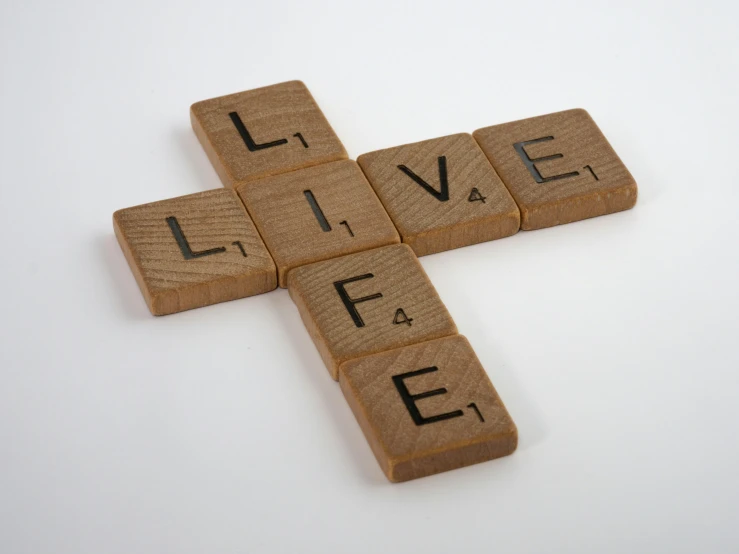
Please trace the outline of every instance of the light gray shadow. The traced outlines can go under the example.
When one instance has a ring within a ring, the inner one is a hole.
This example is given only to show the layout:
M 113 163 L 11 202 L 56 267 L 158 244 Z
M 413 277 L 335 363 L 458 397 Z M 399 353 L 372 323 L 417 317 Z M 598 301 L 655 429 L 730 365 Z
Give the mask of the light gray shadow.
M 109 297 L 118 299 L 117 305 L 121 314 L 128 319 L 138 320 L 149 319 L 153 317 L 149 312 L 140 290 L 116 239 L 113 233 L 109 235 L 101 236 L 96 238 L 96 249 L 109 277 Z
M 194 133 L 192 129 L 188 127 L 180 127 L 173 130 L 174 140 L 186 163 L 189 166 L 190 172 L 196 176 L 194 180 L 198 184 L 198 189 L 203 191 L 215 189 L 223 186 L 219 177 Z
M 318 391 L 324 401 L 330 419 L 341 436 L 341 443 L 346 445 L 346 453 L 358 471 L 361 478 L 372 486 L 389 486 L 390 484 L 385 478 L 349 406 L 344 399 L 338 384 L 329 374 L 301 319 L 297 309 L 284 288 L 268 295 L 272 308 L 289 339 L 284 342 L 295 352 L 297 358 L 302 361 L 304 370 L 310 382 L 312 389 Z

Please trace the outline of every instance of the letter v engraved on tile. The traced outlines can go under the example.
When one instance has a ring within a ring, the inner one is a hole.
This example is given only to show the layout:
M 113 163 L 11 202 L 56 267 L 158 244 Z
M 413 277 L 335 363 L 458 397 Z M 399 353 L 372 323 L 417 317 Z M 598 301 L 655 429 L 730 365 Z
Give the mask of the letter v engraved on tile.
M 442 202 L 445 202 L 449 200 L 449 189 L 447 173 L 446 156 L 438 156 L 438 162 L 440 186 L 440 191 L 438 191 L 431 186 L 423 179 L 406 166 L 401 164 L 396 167 L 408 176 L 438 200 Z

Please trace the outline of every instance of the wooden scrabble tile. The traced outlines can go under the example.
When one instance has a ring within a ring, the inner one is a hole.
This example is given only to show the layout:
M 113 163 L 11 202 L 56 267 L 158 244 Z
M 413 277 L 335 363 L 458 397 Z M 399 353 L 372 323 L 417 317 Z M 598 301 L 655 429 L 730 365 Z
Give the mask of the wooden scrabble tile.
M 163 315 L 271 291 L 277 286 L 275 265 L 235 191 L 219 189 L 123 209 L 114 213 L 113 220 L 116 236 L 153 315 Z
M 434 253 L 513 235 L 519 230 L 519 210 L 506 188 L 471 135 L 463 133 L 377 151 L 361 155 L 358 162 L 400 232 L 403 242 L 409 244 L 418 256 Z
M 399 234 L 355 161 L 343 160 L 259 180 L 237 189 L 277 265 L 279 286 L 286 287 L 288 271 L 301 265 L 400 242 Z
M 407 245 L 397 244 L 295 268 L 288 275 L 288 290 L 309 332 L 332 377 L 336 380 L 339 365 L 346 360 L 456 333 L 456 326 L 416 257 Z
M 629 209 L 636 205 L 637 187 L 633 178 L 588 113 L 581 108 L 479 129 L 473 135 L 510 191 L 521 211 L 521 228 L 527 230 L 538 229 Z
M 398 482 L 434 474 L 511 454 L 517 447 L 517 429 L 466 338 L 456 335 L 351 360 L 341 365 L 339 373 L 340 386 L 382 469 L 391 481 Z
M 191 108 L 192 127 L 225 186 L 231 187 L 268 176 L 328 162 L 347 158 L 346 151 L 307 88 L 300 80 L 283 83 L 194 103 Z

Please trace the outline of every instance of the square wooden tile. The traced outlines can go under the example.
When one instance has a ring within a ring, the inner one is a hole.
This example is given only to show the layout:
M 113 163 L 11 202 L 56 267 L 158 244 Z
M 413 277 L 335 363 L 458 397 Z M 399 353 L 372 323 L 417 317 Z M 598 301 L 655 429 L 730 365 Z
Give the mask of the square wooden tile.
M 511 193 L 521 211 L 521 228 L 527 230 L 538 229 L 629 209 L 635 205 L 637 197 L 637 186 L 631 175 L 586 110 L 576 109 L 479 129 L 473 135 Z
M 400 242 L 399 234 L 355 161 L 343 160 L 279 175 L 250 183 L 237 189 L 277 265 L 279 285 L 286 288 L 288 271 L 301 265 Z
M 350 359 L 431 339 L 456 334 L 456 326 L 412 250 L 407 245 L 397 244 L 295 268 L 288 275 L 288 290 L 309 332 L 332 377 L 336 380 L 339 364 Z
M 457 335 L 351 360 L 341 365 L 339 373 L 340 386 L 382 469 L 392 482 L 404 481 L 465 466 L 511 454 L 517 447 L 517 428 L 466 338 Z
M 307 88 L 300 80 L 283 83 L 202 101 L 191 105 L 192 127 L 225 186 L 231 187 L 268 176 L 328 162 L 347 158 L 346 151 Z
M 513 235 L 519 230 L 519 210 L 508 191 L 471 135 L 463 133 L 377 151 L 361 155 L 358 162 L 400 232 L 403 242 L 409 244 L 418 256 L 434 253 Z
M 248 214 L 234 191 L 219 189 L 118 210 L 113 217 L 114 229 L 120 245 L 153 315 L 163 315 L 271 291 L 277 287 L 276 267 Z

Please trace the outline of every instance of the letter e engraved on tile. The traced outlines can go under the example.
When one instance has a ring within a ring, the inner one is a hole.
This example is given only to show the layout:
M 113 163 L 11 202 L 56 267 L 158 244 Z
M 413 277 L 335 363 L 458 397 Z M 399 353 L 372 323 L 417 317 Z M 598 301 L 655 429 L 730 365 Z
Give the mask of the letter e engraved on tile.
M 531 230 L 567 223 L 629 209 L 634 206 L 637 198 L 637 187 L 633 178 L 598 127 L 586 111 L 577 109 L 493 126 L 475 131 L 474 137 L 510 191 L 521 212 L 521 229 Z
M 467 340 L 460 334 L 349 360 L 341 365 L 339 371 L 340 386 L 382 469 L 391 481 L 404 481 L 504 456 L 513 452 L 517 444 L 517 429 L 496 391 Z

